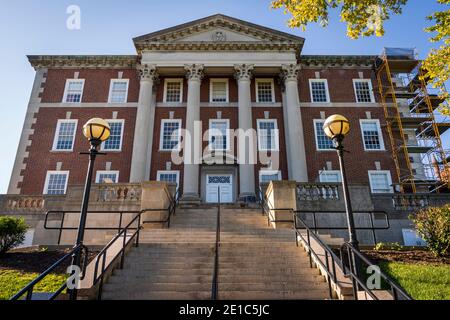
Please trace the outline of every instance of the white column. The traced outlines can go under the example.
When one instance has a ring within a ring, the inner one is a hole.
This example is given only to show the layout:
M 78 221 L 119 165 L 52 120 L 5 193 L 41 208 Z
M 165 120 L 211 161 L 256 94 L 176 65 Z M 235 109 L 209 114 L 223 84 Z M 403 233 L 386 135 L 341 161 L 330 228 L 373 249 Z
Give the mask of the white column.
M 300 65 L 284 65 L 282 68 L 282 75 L 285 87 L 285 103 L 283 107 L 286 108 L 285 113 L 287 116 L 284 120 L 288 127 L 287 138 L 289 151 L 288 156 L 289 179 L 299 182 L 307 182 L 308 180 L 304 136 L 298 88 L 298 73 L 300 69 Z
M 187 71 L 188 87 L 186 118 L 186 130 L 190 137 L 190 145 L 186 144 L 189 139 L 185 139 L 184 154 L 184 175 L 183 194 L 182 201 L 187 202 L 192 201 L 197 202 L 200 200 L 199 191 L 199 162 L 201 161 L 202 133 L 199 129 L 200 119 L 200 89 L 203 76 L 203 65 L 197 65 L 186 65 L 185 70 Z
M 252 122 L 251 86 L 252 72 L 254 68 L 253 65 L 247 65 L 236 65 L 235 68 L 236 72 L 235 77 L 238 83 L 238 105 L 239 125 L 239 129 L 246 132 L 253 129 Z M 254 138 L 253 139 L 245 150 L 241 150 L 242 146 L 240 142 L 239 159 L 240 159 L 239 168 L 240 193 L 239 197 L 241 201 L 249 200 L 255 198 L 255 182 L 254 165 L 250 161 L 255 158 L 251 155 L 255 152 L 254 148 L 256 143 L 254 135 L 249 136 Z M 244 164 L 242 161 L 245 157 L 247 159 Z M 242 157 L 242 153 L 246 154 L 248 156 Z
M 137 112 L 136 118 L 134 139 L 130 178 L 130 182 L 141 182 L 149 179 L 149 173 L 151 161 L 151 154 L 153 139 L 153 134 L 155 114 L 155 101 L 153 98 L 153 90 L 154 84 L 158 77 L 157 71 L 155 66 L 144 65 L 139 68 L 140 76 L 140 88 Z

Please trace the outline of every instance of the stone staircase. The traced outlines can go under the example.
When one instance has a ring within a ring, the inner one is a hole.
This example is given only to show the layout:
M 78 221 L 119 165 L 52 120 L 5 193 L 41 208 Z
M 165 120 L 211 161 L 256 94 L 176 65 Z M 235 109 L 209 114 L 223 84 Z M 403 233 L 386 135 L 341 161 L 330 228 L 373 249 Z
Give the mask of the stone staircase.
M 156 229 L 144 228 L 141 233 L 140 246 L 132 249 L 126 258 L 124 269 L 115 271 L 103 288 L 103 299 L 108 300 L 124 299 L 165 300 L 179 299 L 184 300 L 201 300 L 210 299 L 214 262 L 214 251 L 216 232 L 217 208 L 212 207 L 178 209 L 170 229 Z M 267 221 L 258 209 L 222 208 L 219 284 L 219 300 L 235 299 L 239 300 L 256 299 L 329 299 L 328 286 L 318 270 L 310 268 L 307 255 L 302 248 L 296 248 L 294 231 L 287 229 L 273 229 L 267 226 Z

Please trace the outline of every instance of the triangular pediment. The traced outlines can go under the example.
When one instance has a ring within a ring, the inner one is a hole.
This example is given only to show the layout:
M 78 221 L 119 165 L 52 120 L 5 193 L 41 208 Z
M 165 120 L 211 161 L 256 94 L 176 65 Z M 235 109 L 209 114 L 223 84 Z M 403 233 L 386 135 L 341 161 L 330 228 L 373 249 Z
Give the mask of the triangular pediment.
M 191 43 L 195 44 L 202 43 L 248 43 L 252 44 L 259 43 L 271 43 L 297 45 L 300 49 L 303 45 L 305 39 L 293 35 L 248 22 L 220 14 L 201 19 L 138 37 L 134 39 L 137 48 L 153 43 L 165 44 L 184 43 Z

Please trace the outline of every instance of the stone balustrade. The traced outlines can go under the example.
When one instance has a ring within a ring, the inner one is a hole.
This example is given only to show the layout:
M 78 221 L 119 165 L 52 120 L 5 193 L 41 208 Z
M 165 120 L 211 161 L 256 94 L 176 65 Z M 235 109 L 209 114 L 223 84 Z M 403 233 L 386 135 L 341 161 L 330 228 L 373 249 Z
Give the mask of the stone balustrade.
M 296 188 L 297 196 L 297 200 L 302 201 L 309 201 L 332 200 L 339 200 L 340 196 L 339 195 L 339 191 L 340 183 L 317 183 L 313 184 L 307 183 L 297 183 Z
M 45 206 L 45 200 L 44 196 L 32 196 L 10 195 L 5 195 L 3 201 L 3 209 L 7 212 L 19 212 L 17 211 L 23 212 L 32 211 L 39 212 L 43 210 Z
M 142 191 L 141 184 L 102 184 L 96 186 L 98 189 L 98 193 L 97 202 L 118 202 L 116 201 L 123 202 L 141 202 L 141 197 Z
M 450 196 L 447 194 L 397 194 L 392 196 L 392 201 L 393 205 L 396 210 L 416 210 L 430 206 L 440 206 L 445 204 L 450 203 Z

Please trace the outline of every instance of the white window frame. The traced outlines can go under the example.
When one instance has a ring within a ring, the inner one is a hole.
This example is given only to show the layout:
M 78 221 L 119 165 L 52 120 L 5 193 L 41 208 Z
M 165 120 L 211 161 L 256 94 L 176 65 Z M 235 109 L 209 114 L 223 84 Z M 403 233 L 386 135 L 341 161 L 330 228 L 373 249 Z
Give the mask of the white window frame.
M 372 174 L 386 174 L 388 179 L 388 183 L 390 190 L 390 191 L 386 193 L 394 193 L 394 189 L 392 185 L 392 182 L 391 171 L 387 170 L 369 170 L 368 173 L 370 185 L 371 193 L 383 193 L 381 192 L 374 191 L 373 187 L 372 178 Z
M 278 175 L 278 181 L 281 181 L 282 179 L 282 175 L 280 170 L 265 170 L 263 169 L 259 171 L 259 183 L 263 182 L 262 181 L 262 176 L 265 175 Z
M 66 79 L 66 81 L 63 98 L 63 103 L 74 104 L 78 104 L 82 103 L 83 99 L 85 82 L 85 79 Z M 70 82 L 82 82 L 82 86 L 80 98 L 80 102 L 69 102 L 65 101 L 67 100 L 68 91 Z
M 166 78 L 164 81 L 164 91 L 163 102 L 165 103 L 169 103 L 173 104 L 182 103 L 183 101 L 183 90 L 184 82 L 183 78 Z M 168 102 L 167 99 L 167 86 L 169 82 L 179 82 L 180 84 L 180 100 L 178 101 L 172 101 Z
M 229 103 L 229 79 L 227 78 L 211 78 L 210 81 L 210 103 L 214 104 Z M 226 85 L 226 101 L 224 102 L 219 102 L 213 101 L 213 84 L 218 82 L 221 83 L 225 83 Z
M 328 181 L 324 181 L 323 182 L 322 177 L 327 174 L 332 174 L 336 175 L 337 174 L 339 178 L 337 182 L 335 183 L 341 183 L 342 181 L 342 176 L 340 171 L 338 170 L 323 170 L 319 171 L 319 181 L 322 183 L 332 183 Z
M 69 180 L 70 171 L 60 171 L 57 170 L 53 171 L 47 171 L 44 185 L 43 194 L 46 195 L 48 194 L 48 187 L 50 176 L 50 175 L 55 174 L 66 175 L 66 181 L 64 189 L 64 194 L 66 194 Z
M 57 124 L 52 147 L 52 151 L 59 152 L 73 152 L 74 147 L 75 143 L 77 129 L 78 123 L 78 119 L 58 119 Z M 70 149 L 57 149 L 57 143 L 58 145 L 60 127 L 62 123 L 75 123 L 74 133 L 72 139 L 72 148 Z
M 328 83 L 327 79 L 309 79 L 310 95 L 311 103 L 319 103 L 317 104 L 324 103 L 329 103 L 331 102 L 330 97 Z M 315 102 L 313 98 L 313 93 L 312 84 L 315 82 L 325 83 L 326 101 L 324 102 Z
M 257 119 L 257 129 L 258 147 L 258 151 L 279 151 L 279 134 L 278 123 L 277 119 Z M 275 137 L 275 147 L 271 149 L 263 148 L 262 148 L 261 144 L 260 127 L 260 123 L 264 123 L 262 122 L 270 122 L 276 124 L 274 125 Z
M 109 123 L 122 123 L 122 128 L 121 132 L 120 145 L 119 149 L 109 149 L 105 148 L 105 143 L 104 141 L 101 145 L 101 151 L 116 152 L 121 152 L 122 150 L 123 143 L 123 139 L 125 124 L 125 120 L 123 119 L 104 119 Z
M 329 151 L 335 151 L 337 150 L 333 148 L 325 149 L 321 149 L 319 148 L 317 126 L 316 124 L 319 123 L 323 123 L 326 121 L 322 119 L 314 119 L 313 122 L 314 129 L 315 141 L 316 147 L 316 151 L 320 151 L 318 152 L 324 151 L 328 152 Z
M 160 178 L 161 175 L 164 174 L 176 174 L 177 179 L 176 180 L 177 184 L 177 188 L 181 187 L 180 186 L 180 171 L 178 170 L 158 170 L 157 173 L 157 181 L 161 181 Z
M 274 103 L 276 102 L 275 97 L 275 90 L 274 79 L 270 78 L 259 78 L 255 79 L 256 102 L 259 103 Z M 259 99 L 259 93 L 258 95 L 259 89 L 259 83 L 263 83 L 261 82 L 270 82 L 271 84 L 271 89 L 272 101 L 270 102 L 260 102 Z
M 180 119 L 163 119 L 161 120 L 160 133 L 160 138 L 159 151 L 165 152 L 180 151 L 181 149 L 181 136 L 182 124 L 182 120 Z M 174 148 L 169 150 L 170 149 L 163 149 L 163 144 L 164 124 L 167 123 L 172 123 L 170 122 L 175 122 L 179 123 L 178 138 L 179 143 L 178 143 L 177 147 Z
M 375 103 L 375 98 L 373 90 L 372 80 L 370 79 L 353 79 L 353 83 L 355 99 L 356 103 Z M 362 102 L 358 101 L 358 97 L 356 87 L 356 82 L 364 82 L 368 83 L 370 98 L 371 98 L 371 102 Z
M 109 92 L 108 103 L 119 104 L 123 104 L 128 102 L 129 83 L 129 79 L 111 79 L 110 82 L 110 87 Z M 126 85 L 125 101 L 121 102 L 112 102 L 113 85 L 115 82 L 119 82 L 126 83 L 127 87 Z
M 362 141 L 364 150 L 370 152 L 374 151 L 375 152 L 381 151 L 385 151 L 385 146 L 383 136 L 379 119 L 360 119 L 360 125 Z M 380 148 L 378 149 L 366 149 L 366 144 L 364 139 L 364 135 L 363 124 L 366 123 L 376 123 L 379 138 L 380 142 Z
M 103 174 L 108 174 L 110 175 L 115 174 L 116 176 L 116 182 L 114 183 L 119 183 L 119 172 L 121 171 L 109 170 L 98 170 L 96 173 L 96 180 L 95 178 L 96 183 L 100 183 L 100 175 Z
M 226 135 L 226 149 L 219 149 L 213 148 L 215 149 L 209 149 L 212 151 L 230 151 L 230 126 L 230 120 L 228 119 L 209 119 L 209 128 L 208 132 L 209 134 L 208 143 L 210 147 L 212 144 L 212 133 L 213 135 L 212 124 L 214 122 L 225 122 L 227 126 Z

